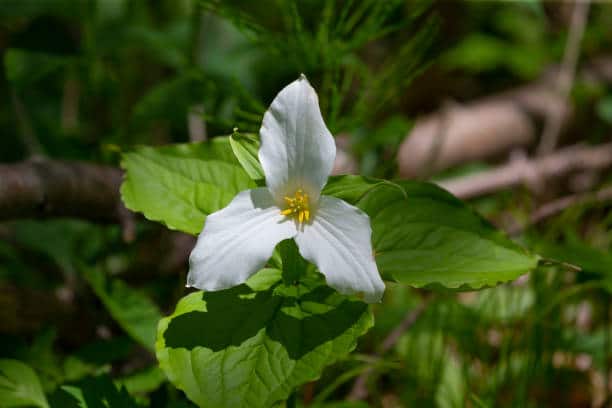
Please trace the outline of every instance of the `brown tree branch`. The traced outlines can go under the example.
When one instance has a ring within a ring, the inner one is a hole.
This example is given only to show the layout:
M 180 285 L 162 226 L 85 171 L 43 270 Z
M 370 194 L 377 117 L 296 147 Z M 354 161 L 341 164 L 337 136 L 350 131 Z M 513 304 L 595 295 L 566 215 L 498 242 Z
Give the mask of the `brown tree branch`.
M 565 98 L 554 90 L 560 67 L 549 69 L 542 78 L 518 88 L 465 103 L 447 104 L 438 111 L 419 119 L 400 147 L 397 158 L 401 177 L 410 178 L 422 177 L 433 171 L 440 171 L 461 163 L 501 156 L 514 148 L 532 146 L 537 140 L 537 124 L 558 112 L 563 113 L 558 124 L 562 127 L 571 121 L 572 110 Z M 602 56 L 591 60 L 582 66 L 579 75 L 582 80 L 601 84 L 612 83 L 612 57 Z M 445 128 L 444 139 L 440 140 L 440 128 Z M 435 162 L 431 162 L 431 151 L 436 151 Z
M 524 185 L 536 190 L 552 179 L 564 177 L 576 171 L 590 170 L 597 171 L 612 167 L 612 143 L 593 146 L 587 146 L 581 145 L 569 147 L 548 155 L 533 159 L 527 159 L 513 160 L 506 164 L 478 174 L 439 182 L 437 184 L 462 199 L 468 199 L 488 194 L 520 185 Z
M 562 212 L 570 207 L 592 203 L 604 203 L 612 200 L 612 186 L 601 189 L 595 192 L 568 195 L 544 204 L 533 212 L 529 218 L 529 222 L 525 225 L 516 225 L 510 228 L 505 229 L 510 236 L 514 236 L 519 234 L 529 227 L 540 223 Z
M 132 215 L 124 206 L 120 199 L 119 188 L 122 178 L 122 171 L 113 167 L 88 163 L 73 162 L 36 158 L 14 164 L 0 164 L 0 221 L 22 218 L 74 217 L 104 223 L 120 223 L 124 228 L 124 239 L 131 240 L 134 234 Z

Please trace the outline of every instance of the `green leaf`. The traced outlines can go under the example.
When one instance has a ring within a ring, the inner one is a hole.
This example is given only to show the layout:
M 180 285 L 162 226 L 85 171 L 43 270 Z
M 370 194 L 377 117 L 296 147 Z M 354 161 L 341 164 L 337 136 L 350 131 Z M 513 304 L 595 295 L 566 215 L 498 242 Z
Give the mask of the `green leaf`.
M 8 49 L 4 57 L 4 65 L 7 79 L 12 83 L 19 86 L 25 87 L 43 79 L 49 75 L 56 73 L 66 67 L 74 59 L 64 56 L 18 49 Z
M 323 193 L 341 198 L 363 209 L 370 217 L 373 231 L 372 238 L 377 264 L 383 276 L 414 286 L 440 285 L 449 288 L 480 288 L 512 280 L 536 267 L 539 256 L 530 254 L 507 238 L 490 224 L 449 193 L 432 184 L 412 181 L 391 182 L 354 176 L 331 177 Z
M 260 143 L 256 135 L 250 134 L 241 134 L 235 131 L 229 138 L 231 147 L 237 159 L 245 170 L 253 180 L 258 181 L 263 180 L 265 177 L 264 173 L 258 158 L 258 154 Z
M 7 359 L 0 359 L 0 407 L 8 407 L 33 406 L 47 408 L 49 407 L 48 403 L 43 391 L 38 377 L 32 368 L 25 364 L 17 360 Z
M 183 298 L 172 315 L 162 320 L 158 326 L 157 355 L 161 367 L 174 385 L 185 392 L 190 399 L 201 407 L 267 407 L 288 397 L 295 387 L 318 378 L 324 367 L 347 355 L 356 345 L 356 340 L 372 326 L 373 320 L 367 304 L 342 296 L 325 285 L 318 274 L 316 280 L 306 277 L 297 286 L 286 286 L 278 282 L 280 271 L 275 272 L 277 283 L 270 285 L 270 279 L 249 280 L 248 284 L 217 292 L 195 292 Z M 273 275 L 272 270 L 267 270 L 266 275 Z
M 109 312 L 110 314 L 117 322 L 131 337 L 150 350 L 154 350 L 156 325 L 161 318 L 161 315 L 156 305 L 145 295 L 130 287 L 118 279 L 108 279 L 100 269 L 95 268 L 83 268 L 83 275 Z
M 124 203 L 131 210 L 141 212 L 150 220 L 163 222 L 168 228 L 195 234 L 200 233 L 207 215 L 226 206 L 238 192 L 255 186 L 246 172 L 242 169 L 233 154 L 227 137 L 217 138 L 205 143 L 172 145 L 158 148 L 148 147 L 140 147 L 124 154 L 122 164 L 126 172 L 121 192 Z
M 51 404 L 53 408 L 112 408 L 116 407 L 127 408 L 137 408 L 138 406 L 129 394 L 125 388 L 116 386 L 108 375 L 104 375 L 97 377 L 88 377 L 72 385 L 65 385 L 61 387 L 51 396 Z
M 308 266 L 308 264 L 300 254 L 297 245 L 293 239 L 287 239 L 280 242 L 277 246 L 282 262 L 283 279 L 285 284 L 290 285 L 299 281 L 300 277 L 305 274 Z
M 604 121 L 608 124 L 612 124 L 612 94 L 606 96 L 599 100 L 596 107 L 597 113 L 600 119 Z
M 118 381 L 130 394 L 139 393 L 146 393 L 151 392 L 160 387 L 162 383 L 167 380 L 164 374 L 158 367 L 150 367 L 123 378 Z

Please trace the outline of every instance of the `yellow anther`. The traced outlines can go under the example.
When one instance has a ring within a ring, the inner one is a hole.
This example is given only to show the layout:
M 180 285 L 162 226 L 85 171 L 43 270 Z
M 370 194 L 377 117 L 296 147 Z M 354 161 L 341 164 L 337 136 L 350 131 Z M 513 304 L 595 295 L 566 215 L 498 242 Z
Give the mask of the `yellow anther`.
M 286 196 L 284 199 L 288 207 L 280 211 L 283 216 L 290 216 L 296 218 L 299 223 L 301 224 L 309 221 L 310 215 L 309 203 L 309 199 L 308 195 L 304 193 L 301 189 L 298 189 L 293 197 Z

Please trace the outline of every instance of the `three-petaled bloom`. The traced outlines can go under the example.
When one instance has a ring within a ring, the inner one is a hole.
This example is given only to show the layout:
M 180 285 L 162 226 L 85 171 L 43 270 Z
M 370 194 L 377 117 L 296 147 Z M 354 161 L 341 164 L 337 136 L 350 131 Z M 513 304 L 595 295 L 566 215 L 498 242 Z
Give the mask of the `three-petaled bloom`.
M 267 187 L 240 192 L 226 207 L 208 216 L 204 228 L 190 257 L 190 269 L 187 280 L 188 286 L 211 291 L 224 289 L 243 283 L 269 260 L 276 245 L 283 240 L 293 238 L 302 256 L 316 265 L 326 279 L 327 284 L 344 294 L 362 293 L 366 302 L 380 301 L 385 286 L 378 272 L 371 245 L 371 230 L 369 217 L 359 209 L 337 198 L 320 194 L 331 172 L 336 154 L 334 139 L 323 121 L 315 91 L 303 75 L 299 79 L 288 85 L 278 94 L 265 114 L 260 132 L 261 140 L 259 159 L 264 171 Z

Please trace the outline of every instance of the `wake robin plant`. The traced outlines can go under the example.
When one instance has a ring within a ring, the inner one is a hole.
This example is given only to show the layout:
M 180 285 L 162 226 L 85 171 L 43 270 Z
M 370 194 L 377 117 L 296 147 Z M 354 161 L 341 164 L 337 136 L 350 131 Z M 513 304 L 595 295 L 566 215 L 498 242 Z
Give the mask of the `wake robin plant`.
M 303 75 L 279 92 L 264 116 L 259 135 L 237 133 L 200 143 L 138 148 L 124 154 L 123 167 L 127 171 L 121 194 L 127 207 L 174 229 L 200 235 L 191 255 L 187 285 L 199 289 L 180 299 L 173 313 L 159 322 L 155 347 L 158 363 L 170 381 L 200 407 L 265 407 L 284 403 L 300 385 L 320 377 L 325 367 L 345 357 L 355 349 L 358 339 L 374 325 L 370 303 L 381 300 L 386 283 L 447 290 L 478 289 L 513 280 L 537 266 L 539 257 L 523 250 L 449 193 L 432 184 L 412 181 L 389 181 L 352 175 L 330 176 L 336 152 L 334 140 L 323 120 L 315 91 Z

